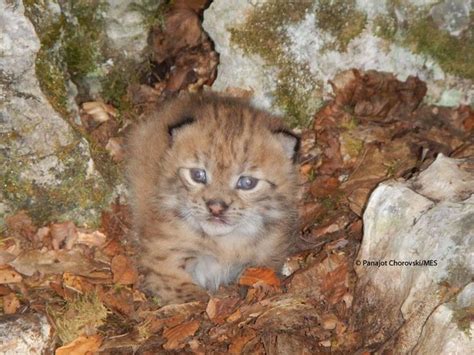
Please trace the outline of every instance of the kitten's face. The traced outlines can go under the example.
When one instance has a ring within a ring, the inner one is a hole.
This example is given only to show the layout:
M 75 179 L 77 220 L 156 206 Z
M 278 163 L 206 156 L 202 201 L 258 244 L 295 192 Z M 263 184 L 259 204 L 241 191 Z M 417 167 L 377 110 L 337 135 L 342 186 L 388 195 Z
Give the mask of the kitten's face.
M 180 128 L 173 134 L 171 146 L 163 164 L 164 173 L 168 177 L 163 181 L 165 190 L 170 192 L 160 197 L 164 208 L 172 211 L 193 229 L 210 236 L 256 236 L 268 225 L 276 222 L 293 209 L 296 187 L 296 177 L 294 165 L 292 161 L 296 141 L 292 136 L 286 137 L 279 133 L 273 133 L 260 120 L 253 124 L 244 120 L 237 122 L 223 110 L 218 120 L 197 120 Z

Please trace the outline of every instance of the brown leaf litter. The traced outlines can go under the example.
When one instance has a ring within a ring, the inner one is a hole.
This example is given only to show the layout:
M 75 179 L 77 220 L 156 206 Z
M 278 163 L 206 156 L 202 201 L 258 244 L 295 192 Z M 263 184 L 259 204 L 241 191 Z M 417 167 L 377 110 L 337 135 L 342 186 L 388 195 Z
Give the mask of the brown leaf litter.
M 159 300 L 140 291 L 139 273 L 134 264 L 134 250 L 126 237 L 130 232 L 130 217 L 126 206 L 115 204 L 102 215 L 102 227 L 98 230 L 82 230 L 70 222 L 55 223 L 37 228 L 24 210 L 9 217 L 6 237 L 0 245 L 0 289 L 4 314 L 13 313 L 30 309 L 47 313 L 63 346 L 57 352 L 147 353 L 159 351 L 182 351 L 198 353 L 255 353 L 288 352 L 292 353 L 353 352 L 361 345 L 362 335 L 354 323 L 356 318 L 352 311 L 355 276 L 352 264 L 362 236 L 361 216 L 371 190 L 382 180 L 393 177 L 408 177 L 427 166 L 437 153 L 462 155 L 472 152 L 473 112 L 467 108 L 450 109 L 427 106 L 421 102 L 426 86 L 416 78 L 408 78 L 406 82 L 399 82 L 390 74 L 350 70 L 333 81 L 336 97 L 315 115 L 313 128 L 303 132 L 300 173 L 302 182 L 301 217 L 301 232 L 297 244 L 299 251 L 288 259 L 283 271 L 287 278 L 278 277 L 272 269 L 250 268 L 244 271 L 238 283 L 221 289 L 206 303 L 196 302 L 178 305 L 160 306 Z M 84 319 L 81 309 L 85 304 L 97 310 L 98 318 Z
M 390 178 L 409 177 L 428 166 L 438 152 L 453 157 L 473 156 L 474 112 L 467 105 L 454 109 L 424 105 L 423 100 L 427 86 L 415 76 L 402 82 L 387 72 L 348 70 L 333 79 L 334 98 L 315 115 L 312 127 L 302 132 L 300 175 L 301 179 L 300 232 L 297 242 L 298 251 L 287 260 L 281 277 L 267 268 L 248 268 L 241 276 L 238 283 L 222 288 L 206 302 L 161 306 L 159 298 L 140 292 L 140 275 L 134 264 L 135 251 L 130 240 L 130 216 L 126 206 L 116 203 L 103 213 L 100 229 L 82 229 L 67 221 L 36 227 L 26 211 L 21 211 L 7 218 L 7 230 L 0 242 L 0 294 L 3 312 L 7 314 L 32 311 L 47 313 L 56 335 L 56 354 L 100 353 L 104 354 L 190 352 L 201 354 L 228 353 L 235 354 L 353 352 L 371 350 L 360 348 L 363 336 L 354 322 L 364 315 L 355 315 L 352 308 L 356 278 L 353 269 L 353 262 L 362 237 L 362 215 L 370 193 L 380 181 Z M 142 84 L 128 89 L 133 104 L 145 111 L 179 91 L 196 91 L 212 84 L 215 78 L 218 59 L 210 41 L 200 26 L 200 16 L 207 1 L 197 0 L 176 0 L 166 15 L 163 27 L 157 25 L 150 34 L 152 69 Z M 108 152 L 117 164 L 123 159 L 123 122 L 119 122 L 114 108 L 99 101 L 85 103 L 81 112 L 82 128 L 97 146 Z M 248 96 L 244 89 L 232 88 L 237 95 Z

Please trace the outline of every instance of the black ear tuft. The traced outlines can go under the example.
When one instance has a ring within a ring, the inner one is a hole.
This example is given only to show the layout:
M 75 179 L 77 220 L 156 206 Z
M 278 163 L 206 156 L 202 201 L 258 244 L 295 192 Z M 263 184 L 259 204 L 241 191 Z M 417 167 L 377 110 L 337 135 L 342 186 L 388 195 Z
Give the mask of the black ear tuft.
M 195 120 L 193 117 L 189 116 L 183 116 L 180 120 L 173 124 L 169 126 L 168 127 L 168 132 L 171 138 L 172 138 L 176 135 L 177 131 L 184 126 L 189 125 L 187 124 L 192 124 Z
M 285 129 L 279 129 L 272 132 L 275 134 L 282 144 L 284 149 L 287 154 L 288 158 L 292 160 L 296 164 L 298 152 L 300 147 L 300 137 L 289 130 Z

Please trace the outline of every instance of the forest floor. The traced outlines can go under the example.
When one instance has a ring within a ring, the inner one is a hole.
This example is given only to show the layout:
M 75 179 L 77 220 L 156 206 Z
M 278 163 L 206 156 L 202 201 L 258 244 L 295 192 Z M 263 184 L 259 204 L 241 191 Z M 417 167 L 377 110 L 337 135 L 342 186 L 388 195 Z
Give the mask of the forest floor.
M 158 298 L 147 297 L 139 288 L 140 276 L 134 263 L 134 249 L 127 240 L 131 225 L 128 206 L 115 203 L 103 212 L 99 230 L 84 230 L 69 222 L 36 226 L 25 210 L 7 218 L 7 237 L 0 241 L 0 300 L 4 314 L 24 313 L 30 310 L 46 314 L 55 331 L 56 354 L 92 351 L 114 354 L 125 353 L 188 352 L 201 353 L 275 353 L 364 352 L 363 339 L 365 330 L 358 328 L 354 306 L 358 302 L 357 279 L 353 266 L 363 235 L 362 213 L 372 190 L 384 179 L 407 179 L 427 167 L 438 153 L 457 158 L 473 156 L 474 112 L 469 107 L 449 108 L 424 105 L 423 101 L 427 86 L 417 78 L 411 76 L 404 82 L 398 81 L 393 74 L 350 70 L 333 79 L 334 98 L 315 114 L 311 126 L 301 129 L 302 145 L 299 163 L 301 182 L 299 252 L 291 256 L 285 265 L 286 279 L 279 279 L 271 269 L 255 268 L 246 270 L 237 284 L 222 288 L 207 301 L 163 306 Z M 204 85 L 210 86 L 215 78 L 218 59 L 210 41 L 195 25 L 201 5 L 192 8 L 175 7 L 165 20 L 178 25 L 152 30 L 151 40 L 156 61 L 144 83 L 128 89 L 128 99 L 144 113 L 172 94 L 183 90 L 197 91 Z M 111 105 L 97 102 L 84 105 L 82 115 L 84 126 L 93 139 L 109 151 L 119 167 L 122 163 L 123 119 L 119 122 Z

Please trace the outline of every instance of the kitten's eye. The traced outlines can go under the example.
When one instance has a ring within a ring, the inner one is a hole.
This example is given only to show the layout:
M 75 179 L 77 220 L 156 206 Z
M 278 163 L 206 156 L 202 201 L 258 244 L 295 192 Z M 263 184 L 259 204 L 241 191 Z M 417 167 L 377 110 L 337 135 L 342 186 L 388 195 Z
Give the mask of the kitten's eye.
M 248 190 L 255 188 L 259 181 L 259 180 L 253 177 L 247 176 L 241 176 L 238 181 L 236 187 L 237 189 Z
M 192 168 L 191 170 L 190 168 L 190 175 L 192 180 L 198 183 L 206 184 L 207 180 L 206 174 L 205 170 L 196 168 Z

